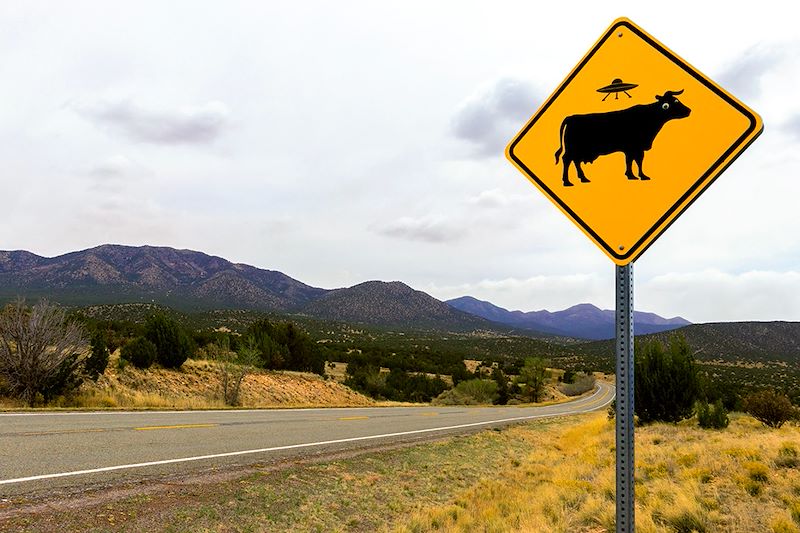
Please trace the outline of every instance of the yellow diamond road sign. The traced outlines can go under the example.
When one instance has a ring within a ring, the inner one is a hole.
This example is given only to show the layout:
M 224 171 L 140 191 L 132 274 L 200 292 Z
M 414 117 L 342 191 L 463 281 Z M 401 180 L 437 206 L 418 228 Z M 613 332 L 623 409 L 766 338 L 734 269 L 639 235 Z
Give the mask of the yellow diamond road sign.
M 616 20 L 507 147 L 507 157 L 619 266 L 633 262 L 702 193 L 763 130 L 761 117 L 626 18 Z

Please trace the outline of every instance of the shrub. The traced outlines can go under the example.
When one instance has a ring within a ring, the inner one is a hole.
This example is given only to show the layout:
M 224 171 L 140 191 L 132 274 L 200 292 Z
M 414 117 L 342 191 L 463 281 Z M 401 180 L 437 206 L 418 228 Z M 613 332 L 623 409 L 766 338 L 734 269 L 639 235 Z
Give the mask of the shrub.
M 456 385 L 455 390 L 462 395 L 473 398 L 477 404 L 488 404 L 492 403 L 496 396 L 498 387 L 496 382 L 491 380 L 475 379 L 463 381 Z
M 771 390 L 765 390 L 747 396 L 744 401 L 744 407 L 746 412 L 767 426 L 774 428 L 779 428 L 786 422 L 796 417 L 796 411 L 788 397 Z
M 68 320 L 62 309 L 44 300 L 29 308 L 22 299 L 4 308 L 0 315 L 0 375 L 4 384 L 4 388 L 12 395 L 33 406 L 40 395 L 47 400 L 76 388 L 83 380 L 83 364 L 88 349 L 83 328 L 78 323 Z
M 719 398 L 716 402 L 710 405 L 704 401 L 698 402 L 698 422 L 700 427 L 706 429 L 725 429 L 729 424 L 729 420 L 728 413 L 723 404 Z
M 168 368 L 179 368 L 191 354 L 191 340 L 176 321 L 162 314 L 157 314 L 148 318 L 145 325 L 145 337 L 156 346 L 157 358 L 159 363 Z
M 85 363 L 85 370 L 88 377 L 95 381 L 104 373 L 107 367 L 109 359 L 109 350 L 107 346 L 106 337 L 103 332 L 95 332 L 91 337 L 90 341 L 91 347 L 91 352 Z
M 635 351 L 635 378 L 634 382 L 635 396 L 634 404 L 636 413 L 643 424 L 655 421 L 676 422 L 692 416 L 699 391 L 699 380 L 696 365 L 688 345 L 683 337 L 677 335 L 671 337 L 669 346 L 665 348 L 663 344 L 657 340 L 647 343 L 637 344 Z
M 595 384 L 595 380 L 594 376 L 580 372 L 581 373 L 573 374 L 571 382 L 564 381 L 558 388 L 564 394 L 568 396 L 577 396 L 594 389 Z
M 157 360 L 157 350 L 155 344 L 143 337 L 138 337 L 122 347 L 120 353 L 121 358 L 129 362 L 136 367 L 143 369 L 148 368 Z
M 800 460 L 797 449 L 793 443 L 787 442 L 782 445 L 778 452 L 778 456 L 775 460 L 776 466 L 782 468 L 797 468 L 800 464 Z

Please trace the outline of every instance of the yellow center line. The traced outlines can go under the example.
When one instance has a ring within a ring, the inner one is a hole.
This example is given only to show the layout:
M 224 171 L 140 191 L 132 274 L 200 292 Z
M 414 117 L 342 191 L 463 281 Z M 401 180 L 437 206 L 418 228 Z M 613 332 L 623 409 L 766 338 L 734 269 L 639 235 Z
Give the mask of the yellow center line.
M 430 413 L 421 413 L 420 416 L 437 416 L 440 414 L 437 412 L 434 412 Z
M 108 431 L 105 429 L 74 429 L 70 430 L 58 430 L 35 432 L 24 432 L 20 435 L 27 436 L 35 436 L 50 435 L 67 434 L 84 433 L 99 432 L 103 432 Z
M 364 420 L 370 418 L 367 416 L 352 416 L 350 417 L 341 417 L 337 419 L 341 421 L 352 420 Z
M 184 424 L 182 425 L 154 426 L 137 427 L 133 430 L 142 431 L 150 430 L 173 429 L 196 428 L 203 428 L 214 427 L 219 424 Z

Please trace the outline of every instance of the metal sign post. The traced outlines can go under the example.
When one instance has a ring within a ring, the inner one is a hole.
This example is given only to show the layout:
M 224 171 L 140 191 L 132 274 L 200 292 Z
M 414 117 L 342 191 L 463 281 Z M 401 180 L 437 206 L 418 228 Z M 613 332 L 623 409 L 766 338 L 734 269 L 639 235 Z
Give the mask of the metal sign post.
M 633 265 L 630 263 L 624 266 L 616 266 L 616 442 L 616 533 L 631 533 L 635 530 L 634 513 L 634 342 L 633 319 Z

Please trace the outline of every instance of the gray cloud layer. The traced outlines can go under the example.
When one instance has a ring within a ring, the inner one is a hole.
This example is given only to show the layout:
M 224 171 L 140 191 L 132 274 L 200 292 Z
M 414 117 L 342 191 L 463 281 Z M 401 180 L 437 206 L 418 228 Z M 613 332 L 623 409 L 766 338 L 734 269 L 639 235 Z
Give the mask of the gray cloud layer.
M 458 239 L 462 232 L 458 229 L 447 224 L 445 220 L 440 217 L 425 216 L 420 218 L 402 217 L 385 225 L 377 230 L 378 233 L 387 236 L 409 240 L 436 243 L 446 242 Z
M 720 74 L 719 79 L 721 85 L 729 89 L 732 93 L 745 100 L 757 98 L 762 92 L 761 80 L 764 75 L 770 71 L 784 59 L 785 55 L 783 49 L 775 46 L 757 45 L 749 49 L 735 62 Z
M 457 137 L 472 142 L 477 149 L 477 154 L 482 156 L 501 153 L 506 145 L 541 103 L 541 99 L 531 84 L 522 80 L 511 78 L 502 78 L 478 91 L 464 102 L 457 111 L 451 122 L 452 133 Z
M 210 143 L 218 137 L 228 124 L 229 111 L 225 104 L 213 101 L 199 106 L 171 110 L 163 109 L 147 109 L 129 100 L 123 100 L 112 102 L 100 102 L 89 105 L 79 105 L 75 107 L 79 114 L 101 127 L 108 128 L 136 141 L 158 144 L 203 144 Z

